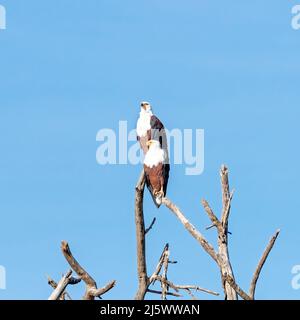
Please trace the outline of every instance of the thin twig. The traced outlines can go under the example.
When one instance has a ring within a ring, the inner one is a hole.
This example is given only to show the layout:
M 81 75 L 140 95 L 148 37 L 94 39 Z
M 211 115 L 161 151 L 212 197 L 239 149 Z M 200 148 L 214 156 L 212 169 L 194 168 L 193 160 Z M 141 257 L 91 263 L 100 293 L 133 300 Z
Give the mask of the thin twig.
M 145 235 L 149 233 L 147 232 L 150 232 L 154 225 L 156 221 L 156 218 L 154 218 L 151 223 L 149 227 L 145 230 Z
M 163 266 L 162 279 L 167 280 L 168 280 L 167 276 L 168 272 L 168 268 L 169 260 L 170 253 L 169 250 L 167 250 L 164 255 L 163 262 Z M 162 280 L 161 284 L 162 290 L 162 300 L 166 300 L 166 296 L 169 289 L 168 285 L 164 282 Z
M 213 226 L 215 226 L 219 231 L 222 227 L 222 225 L 218 218 L 216 216 L 206 200 L 203 199 L 202 202 L 202 204 L 207 214 L 212 222 Z
M 148 289 L 147 292 L 155 294 L 162 295 L 162 291 L 152 290 L 153 289 Z M 166 293 L 169 297 L 170 296 L 178 297 L 179 298 L 183 296 L 177 293 L 168 292 Z
M 206 227 L 205 230 L 209 230 L 217 226 L 213 224 L 211 225 Z
M 199 291 L 209 294 L 216 296 L 219 296 L 219 293 L 197 286 L 191 285 L 176 285 L 178 289 L 185 289 L 185 290 L 187 289 L 192 290 Z
M 161 270 L 163 266 L 165 254 L 168 250 L 169 248 L 169 244 L 166 244 L 164 248 L 158 263 L 154 272 L 150 278 L 149 279 L 149 284 L 154 284 L 157 276 L 158 276 L 161 271 Z

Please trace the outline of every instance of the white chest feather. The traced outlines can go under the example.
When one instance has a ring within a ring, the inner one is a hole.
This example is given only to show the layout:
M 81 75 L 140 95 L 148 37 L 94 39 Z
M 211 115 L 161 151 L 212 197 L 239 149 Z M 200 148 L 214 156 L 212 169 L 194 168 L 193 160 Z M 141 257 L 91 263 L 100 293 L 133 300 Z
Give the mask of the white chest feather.
M 144 164 L 148 167 L 152 168 L 155 167 L 161 163 L 164 163 L 165 161 L 165 151 L 158 146 L 154 146 L 156 147 L 151 147 L 147 153 L 144 160 Z
M 152 112 L 141 111 L 140 114 L 140 116 L 137 122 L 137 126 L 136 130 L 137 134 L 139 137 L 143 137 L 147 135 L 147 133 L 151 128 L 151 122 Z

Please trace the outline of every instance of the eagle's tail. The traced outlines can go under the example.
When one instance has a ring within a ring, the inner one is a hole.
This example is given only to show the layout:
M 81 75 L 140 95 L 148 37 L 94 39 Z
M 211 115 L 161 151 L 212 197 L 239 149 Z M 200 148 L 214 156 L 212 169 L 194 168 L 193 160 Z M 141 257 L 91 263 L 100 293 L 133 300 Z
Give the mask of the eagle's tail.
M 156 196 L 155 199 L 155 203 L 158 209 L 161 205 L 162 203 L 162 201 L 163 195 L 160 194 Z
M 153 195 L 153 194 L 152 190 L 149 190 L 154 203 L 157 208 L 161 208 L 160 207 L 162 203 L 162 197 Z
M 162 198 L 163 196 L 159 194 L 158 195 L 154 195 L 153 192 L 152 188 L 150 187 L 148 188 L 151 196 L 154 203 L 157 208 L 161 208 L 160 207 L 162 203 Z

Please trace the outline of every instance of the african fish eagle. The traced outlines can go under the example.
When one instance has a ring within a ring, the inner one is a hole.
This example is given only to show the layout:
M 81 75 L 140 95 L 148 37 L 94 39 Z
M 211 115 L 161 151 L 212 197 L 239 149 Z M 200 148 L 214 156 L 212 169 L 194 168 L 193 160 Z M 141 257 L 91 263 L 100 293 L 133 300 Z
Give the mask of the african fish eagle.
M 168 151 L 167 138 L 164 126 L 160 120 L 153 114 L 151 106 L 149 102 L 141 102 L 141 106 L 140 115 L 137 124 L 136 133 L 137 131 L 137 138 L 145 155 L 148 151 L 147 142 L 151 140 L 155 140 L 159 141 L 162 148 L 165 151 L 166 155 L 165 163 L 169 164 L 169 156 Z
M 166 196 L 169 174 L 170 167 L 168 163 L 166 163 L 167 156 L 165 150 L 161 146 L 159 141 L 155 140 L 149 140 L 147 143 L 148 151 L 145 156 L 144 163 L 144 170 L 146 179 L 146 183 L 154 202 L 158 209 L 162 203 L 162 198 Z

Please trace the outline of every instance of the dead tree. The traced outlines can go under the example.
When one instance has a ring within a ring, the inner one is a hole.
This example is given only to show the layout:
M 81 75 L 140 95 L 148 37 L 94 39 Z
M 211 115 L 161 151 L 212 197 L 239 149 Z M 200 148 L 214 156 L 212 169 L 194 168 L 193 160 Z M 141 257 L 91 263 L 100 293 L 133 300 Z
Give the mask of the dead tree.
M 61 245 L 61 249 L 64 256 L 68 263 L 72 269 L 65 275 L 61 279 L 58 284 L 54 281 L 48 277 L 48 283 L 55 289 L 51 295 L 48 300 L 64 300 L 66 295 L 68 295 L 66 291 L 65 291 L 68 285 L 74 285 L 78 283 L 82 280 L 86 283 L 86 289 L 84 297 L 83 295 L 83 300 L 93 300 L 96 298 L 100 298 L 109 291 L 115 286 L 116 282 L 115 280 L 110 282 L 102 288 L 98 289 L 96 282 L 81 265 L 77 261 L 72 254 L 68 244 L 66 241 L 62 241 Z M 72 270 L 77 274 L 78 278 L 72 278 Z
M 254 300 L 257 281 L 260 275 L 262 268 L 268 257 L 270 252 L 272 249 L 279 234 L 280 230 L 277 230 L 275 234 L 270 241 L 254 273 L 249 292 L 248 294 L 240 288 L 236 282 L 230 259 L 228 247 L 228 225 L 232 200 L 233 196 L 233 192 L 230 192 L 228 175 L 228 171 L 227 167 L 223 165 L 220 170 L 222 193 L 222 210 L 220 219 L 216 216 L 206 200 L 202 200 L 202 204 L 212 224 L 208 229 L 215 227 L 217 231 L 218 239 L 218 252 L 214 248 L 196 228 L 190 222 L 176 205 L 167 198 L 163 198 L 162 202 L 167 208 L 171 210 L 183 225 L 188 232 L 196 239 L 201 246 L 211 257 L 216 263 L 220 270 L 222 284 L 226 300 L 238 300 L 238 295 L 245 300 Z
M 144 300 L 147 293 L 159 294 L 164 301 L 168 297 L 166 296 L 181 297 L 178 291 L 182 290 L 186 292 L 195 299 L 192 290 L 199 291 L 209 294 L 215 295 L 219 295 L 218 293 L 193 285 L 176 285 L 169 281 L 167 276 L 168 272 L 169 264 L 176 264 L 176 262 L 170 260 L 170 253 L 168 244 L 165 246 L 160 258 L 157 266 L 153 274 L 149 277 L 147 272 L 146 251 L 146 235 L 152 228 L 156 220 L 155 217 L 147 230 L 145 227 L 143 207 L 144 192 L 145 186 L 145 176 L 143 171 L 137 183 L 135 197 L 135 223 L 136 227 L 137 249 L 138 280 L 138 290 L 135 297 L 135 300 Z M 155 284 L 156 282 L 160 282 L 161 290 L 150 289 L 150 286 Z M 169 291 L 173 288 L 173 292 Z

